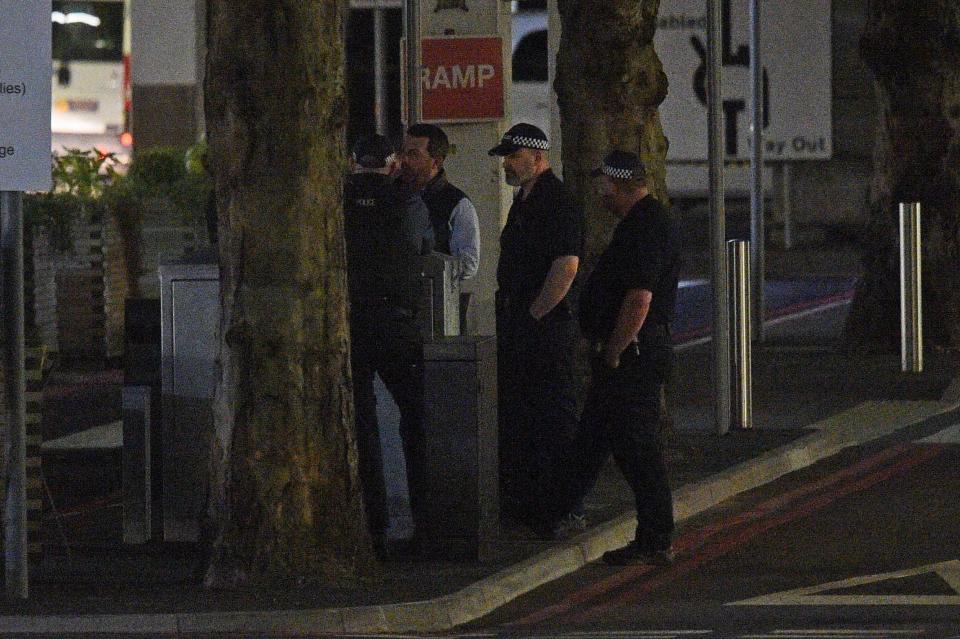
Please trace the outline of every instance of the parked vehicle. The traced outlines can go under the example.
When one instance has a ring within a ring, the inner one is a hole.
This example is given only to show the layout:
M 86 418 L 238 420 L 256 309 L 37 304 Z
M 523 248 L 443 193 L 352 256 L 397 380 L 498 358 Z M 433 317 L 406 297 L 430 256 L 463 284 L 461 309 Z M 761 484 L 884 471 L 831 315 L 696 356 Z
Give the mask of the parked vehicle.
M 66 148 L 97 149 L 103 153 L 112 152 L 124 156 L 129 155 L 132 139 L 129 130 L 130 91 L 129 0 L 53 0 L 51 16 L 52 36 L 52 101 L 51 124 L 53 152 L 61 152 Z

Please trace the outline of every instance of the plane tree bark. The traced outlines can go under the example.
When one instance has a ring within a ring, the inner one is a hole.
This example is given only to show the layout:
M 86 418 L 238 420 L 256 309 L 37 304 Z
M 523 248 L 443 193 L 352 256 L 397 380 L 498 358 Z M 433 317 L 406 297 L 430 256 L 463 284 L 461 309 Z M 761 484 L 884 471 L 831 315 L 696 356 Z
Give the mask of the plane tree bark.
M 372 548 L 365 530 L 353 427 L 341 196 L 345 102 L 343 34 L 346 0 L 209 0 L 205 92 L 209 157 L 216 184 L 221 266 L 220 378 L 216 392 L 210 499 L 211 562 L 205 579 L 208 586 L 230 586 L 274 580 L 345 580 L 371 564 Z
M 667 79 L 653 45 L 659 0 L 558 0 L 562 29 L 557 59 L 555 87 L 561 118 L 564 180 L 585 206 L 587 225 L 587 269 L 608 243 L 616 220 L 599 206 L 592 191 L 589 173 L 609 150 L 616 149 L 635 152 L 640 156 L 652 178 L 650 186 L 654 196 L 666 204 L 665 161 L 668 144 L 661 127 L 658 108 L 667 95 Z
M 608 243 L 618 220 L 600 206 L 593 191 L 590 171 L 597 166 L 608 151 L 616 149 L 637 153 L 644 163 L 650 177 L 648 185 L 653 195 L 665 204 L 669 203 L 665 180 L 665 165 L 668 142 L 662 130 L 658 108 L 667 95 L 668 81 L 653 45 L 660 0 L 556 0 L 562 26 L 554 85 L 561 117 L 563 177 L 565 182 L 585 207 L 586 250 L 580 278 L 588 275 Z M 673 429 L 666 395 L 661 395 L 662 425 L 668 435 Z M 580 358 L 581 379 L 587 376 L 586 355 L 583 351 Z
M 876 139 L 867 228 L 863 241 L 864 276 L 859 284 L 847 324 L 848 343 L 855 346 L 895 346 L 899 339 L 899 294 L 898 202 L 921 202 L 924 336 L 929 342 L 960 347 L 960 0 L 869 0 L 861 47 L 862 56 L 874 77 L 881 114 Z

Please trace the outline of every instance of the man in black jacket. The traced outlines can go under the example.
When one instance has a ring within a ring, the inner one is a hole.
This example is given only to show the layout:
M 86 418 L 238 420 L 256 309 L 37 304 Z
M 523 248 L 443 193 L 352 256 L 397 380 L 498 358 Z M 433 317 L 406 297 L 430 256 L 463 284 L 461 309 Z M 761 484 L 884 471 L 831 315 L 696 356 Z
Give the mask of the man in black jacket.
M 671 539 L 674 528 L 672 501 L 659 433 L 660 392 L 672 368 L 672 345 L 669 326 L 673 318 L 678 286 L 679 242 L 676 226 L 665 207 L 648 192 L 644 165 L 634 153 L 613 150 L 593 173 L 601 205 L 621 219 L 585 286 L 580 299 L 580 326 L 593 347 L 592 382 L 580 420 L 577 436 L 556 468 L 556 518 L 571 508 L 590 490 L 605 460 L 612 455 L 634 493 L 637 515 L 636 537 L 628 546 L 605 553 L 602 560 L 609 565 L 653 564 L 662 566 L 672 561 Z
M 569 295 L 577 273 L 583 246 L 583 213 L 564 184 L 552 173 L 547 152 L 549 147 L 546 135 L 535 126 L 520 123 L 508 130 L 489 154 L 503 157 L 503 167 L 507 183 L 518 188 L 500 239 L 501 248 L 497 271 L 497 311 L 500 465 L 502 510 L 539 530 L 544 527 L 553 489 L 548 477 L 561 446 L 576 427 L 576 391 L 574 361 L 577 332 Z
M 383 136 L 376 135 L 359 140 L 351 158 L 352 172 L 344 184 L 344 210 L 350 309 L 351 351 L 359 460 L 370 531 L 379 552 L 385 549 L 384 535 L 389 522 L 374 390 L 374 375 L 378 373 L 401 411 L 400 431 L 405 457 L 411 508 L 415 527 L 421 520 L 423 424 L 423 343 L 416 320 L 420 283 L 416 258 L 432 250 L 433 237 L 428 211 L 418 195 L 401 193 L 391 176 L 396 160 L 393 148 Z

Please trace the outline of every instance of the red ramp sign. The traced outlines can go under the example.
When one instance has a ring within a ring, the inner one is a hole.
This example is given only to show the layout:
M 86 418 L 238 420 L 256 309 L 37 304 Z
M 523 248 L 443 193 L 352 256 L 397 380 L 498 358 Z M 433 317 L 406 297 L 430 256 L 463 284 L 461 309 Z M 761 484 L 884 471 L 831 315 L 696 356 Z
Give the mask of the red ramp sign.
M 484 36 L 425 37 L 421 41 L 421 73 L 420 82 L 421 104 L 421 122 L 471 122 L 497 120 L 504 118 L 503 42 L 501 38 Z

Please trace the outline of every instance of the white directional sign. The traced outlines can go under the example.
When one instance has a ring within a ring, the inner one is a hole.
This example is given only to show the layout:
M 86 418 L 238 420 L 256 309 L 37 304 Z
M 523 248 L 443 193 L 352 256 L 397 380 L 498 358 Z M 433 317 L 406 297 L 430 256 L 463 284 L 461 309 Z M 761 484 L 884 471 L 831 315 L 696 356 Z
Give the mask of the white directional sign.
M 51 162 L 50 158 L 51 138 L 50 124 L 51 102 L 51 45 L 50 0 L 0 0 L 0 191 L 48 190 L 51 183 Z
M 727 604 L 739 606 L 787 606 L 806 605 L 823 606 L 830 605 L 853 606 L 880 605 L 960 605 L 960 561 L 952 560 L 900 571 L 864 576 L 771 594 Z M 935 577 L 950 594 L 911 593 L 908 588 L 894 589 L 897 594 L 855 594 L 845 591 L 890 581 L 895 587 L 896 581 L 919 576 Z
M 764 153 L 767 160 L 829 159 L 832 153 L 831 86 L 831 0 L 762 0 L 761 5 L 761 60 L 766 88 L 764 142 Z M 707 49 L 705 3 L 701 0 L 663 0 L 660 4 L 655 47 L 669 81 L 669 92 L 659 110 L 664 130 L 670 143 L 667 157 L 669 161 L 703 161 L 707 160 L 706 53 Z M 748 0 L 722 0 L 722 89 L 725 145 L 728 158 L 746 160 L 750 158 L 750 65 Z

